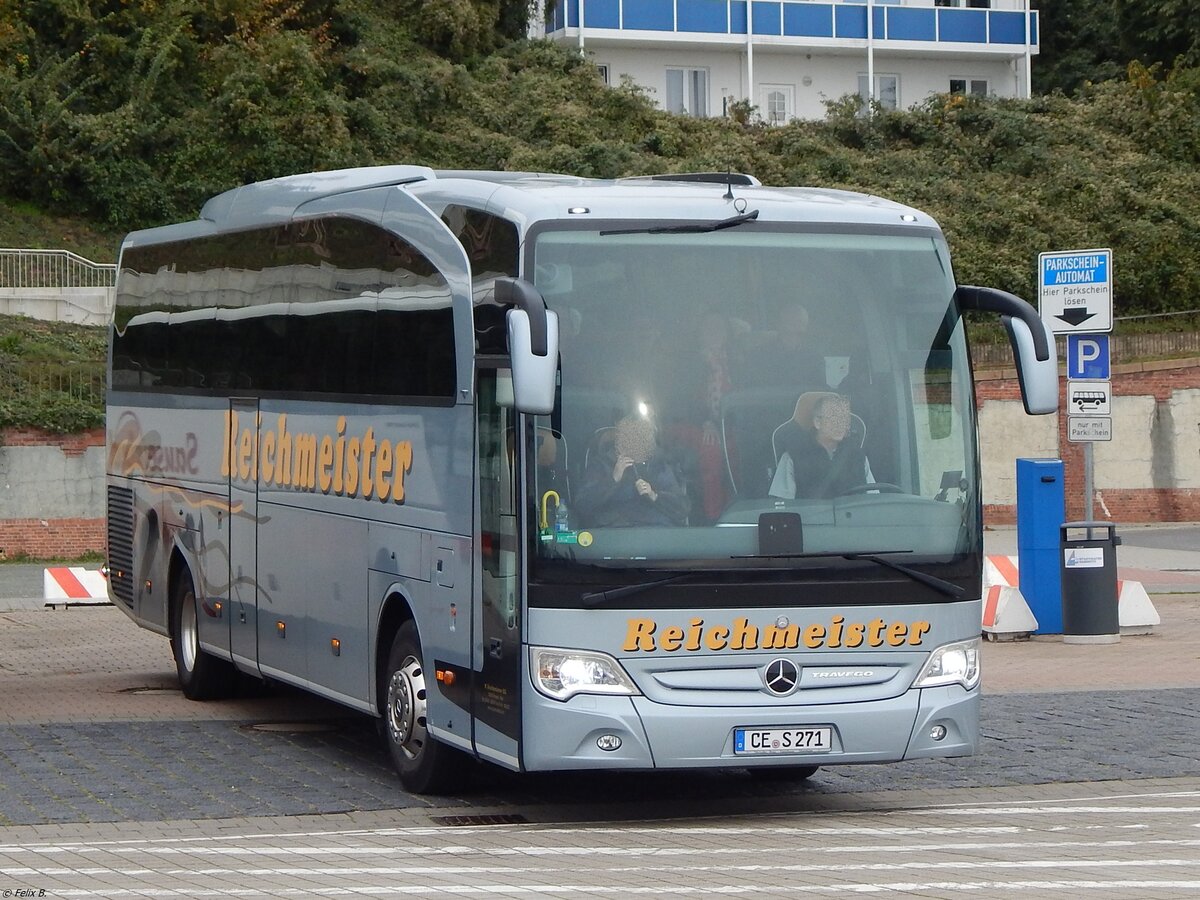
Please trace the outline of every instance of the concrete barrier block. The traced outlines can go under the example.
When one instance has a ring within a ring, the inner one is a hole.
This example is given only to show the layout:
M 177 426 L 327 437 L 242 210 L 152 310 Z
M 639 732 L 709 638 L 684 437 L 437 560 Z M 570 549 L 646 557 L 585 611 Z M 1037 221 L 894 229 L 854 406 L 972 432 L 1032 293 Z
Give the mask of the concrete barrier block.
M 69 567 L 52 567 L 44 569 L 44 590 L 45 606 L 50 607 L 82 605 L 110 605 L 107 582 L 102 572 L 77 566 Z

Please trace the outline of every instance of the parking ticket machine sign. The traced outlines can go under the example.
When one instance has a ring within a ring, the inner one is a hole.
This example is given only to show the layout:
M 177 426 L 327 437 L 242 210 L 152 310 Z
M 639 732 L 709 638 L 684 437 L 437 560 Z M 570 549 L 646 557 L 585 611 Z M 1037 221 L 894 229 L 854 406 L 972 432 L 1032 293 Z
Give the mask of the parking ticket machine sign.
M 1113 327 L 1112 303 L 1112 253 L 1110 249 L 1040 253 L 1038 261 L 1039 273 L 1038 282 L 1040 315 L 1054 334 L 1067 334 L 1086 332 L 1111 332 Z

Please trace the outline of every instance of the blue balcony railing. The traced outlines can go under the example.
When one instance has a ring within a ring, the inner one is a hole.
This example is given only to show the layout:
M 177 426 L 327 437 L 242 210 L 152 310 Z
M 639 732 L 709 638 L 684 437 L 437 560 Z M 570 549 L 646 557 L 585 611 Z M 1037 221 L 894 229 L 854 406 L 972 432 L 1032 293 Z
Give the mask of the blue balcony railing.
M 746 35 L 748 6 L 753 6 L 753 34 L 767 36 L 862 40 L 867 38 L 867 5 L 861 2 L 822 3 L 811 0 L 683 0 L 584 0 L 585 29 L 719 35 Z M 1026 12 L 1018 10 L 896 5 L 885 0 L 877 0 L 873 8 L 873 39 L 882 40 L 1024 46 L 1026 42 Z M 579 0 L 558 0 L 548 27 L 548 35 L 579 26 Z M 1038 45 L 1038 12 L 1031 10 L 1029 44 Z

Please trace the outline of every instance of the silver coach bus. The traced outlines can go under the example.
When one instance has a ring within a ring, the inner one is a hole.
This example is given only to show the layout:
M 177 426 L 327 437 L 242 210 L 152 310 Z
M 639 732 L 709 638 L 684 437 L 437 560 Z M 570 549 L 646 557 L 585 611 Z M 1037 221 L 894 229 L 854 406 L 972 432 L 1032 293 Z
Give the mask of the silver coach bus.
M 299 686 L 377 718 L 405 787 L 419 792 L 452 790 L 462 762 L 474 757 L 516 770 L 729 767 L 802 778 L 824 765 L 972 754 L 978 741 L 982 526 L 975 409 L 963 311 L 992 311 L 1008 325 L 1029 414 L 1057 408 L 1056 359 L 1048 332 L 1028 304 L 1000 291 L 955 285 L 944 236 L 928 215 L 872 196 L 812 189 L 763 187 L 750 176 L 708 174 L 601 181 L 546 174 L 455 172 L 393 166 L 294 176 L 242 187 L 210 199 L 196 221 L 129 234 L 122 248 L 111 343 L 108 424 L 108 567 L 113 601 L 140 625 L 170 638 L 185 695 L 198 700 L 226 695 L 239 673 Z

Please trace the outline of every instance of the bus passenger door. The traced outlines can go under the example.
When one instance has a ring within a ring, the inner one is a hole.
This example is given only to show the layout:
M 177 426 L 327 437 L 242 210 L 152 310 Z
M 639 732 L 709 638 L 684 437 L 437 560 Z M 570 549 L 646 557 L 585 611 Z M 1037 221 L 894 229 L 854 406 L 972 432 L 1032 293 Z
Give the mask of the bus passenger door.
M 515 767 L 519 765 L 519 735 L 521 716 L 521 637 L 518 554 L 519 540 L 515 486 L 516 455 L 519 438 L 516 430 L 517 416 L 510 400 L 504 405 L 500 394 L 512 395 L 509 370 L 481 366 L 477 372 L 478 540 L 479 603 L 477 609 L 472 709 L 475 725 L 475 748 L 481 756 Z M 497 386 L 508 381 L 507 392 Z
M 259 429 L 259 407 L 257 399 L 231 399 L 230 404 L 229 425 L 230 431 L 229 490 L 230 512 L 229 557 L 229 606 L 230 650 L 235 660 L 241 667 L 258 672 L 257 615 L 258 605 L 257 551 L 258 491 L 257 452 Z M 248 445 L 243 453 L 243 441 Z

